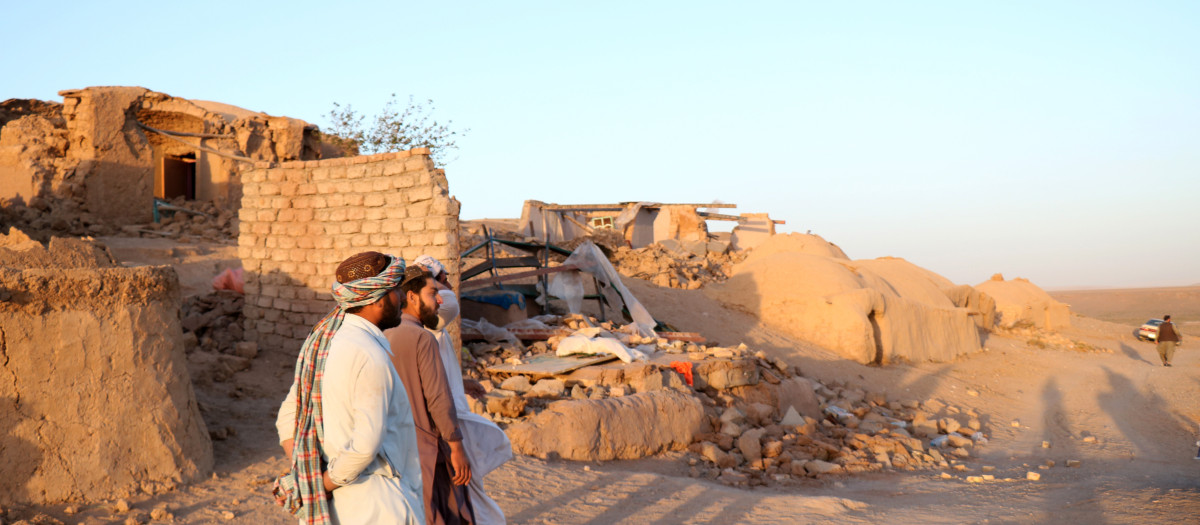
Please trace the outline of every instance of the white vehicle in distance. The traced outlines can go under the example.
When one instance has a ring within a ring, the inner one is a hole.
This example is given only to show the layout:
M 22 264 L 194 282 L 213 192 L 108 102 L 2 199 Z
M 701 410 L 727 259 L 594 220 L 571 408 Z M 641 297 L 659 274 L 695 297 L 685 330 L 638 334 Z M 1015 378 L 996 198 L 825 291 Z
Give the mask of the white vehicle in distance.
M 1139 341 L 1148 340 L 1153 341 L 1157 341 L 1158 332 L 1158 328 L 1164 321 L 1160 319 L 1150 319 L 1138 329 L 1137 336 Z

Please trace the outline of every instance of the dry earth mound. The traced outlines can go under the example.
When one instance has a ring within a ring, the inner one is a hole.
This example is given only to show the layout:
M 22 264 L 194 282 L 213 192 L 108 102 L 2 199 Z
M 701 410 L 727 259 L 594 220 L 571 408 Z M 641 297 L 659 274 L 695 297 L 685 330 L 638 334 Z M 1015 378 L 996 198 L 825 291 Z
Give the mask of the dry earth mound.
M 918 361 L 944 361 L 982 349 L 978 329 L 987 327 L 995 306 L 990 299 L 967 286 L 958 286 L 943 277 L 898 258 L 850 261 L 838 247 L 815 235 L 793 234 L 776 236 L 756 248 L 744 262 L 736 266 L 730 281 L 707 288 L 714 298 L 758 316 L 764 323 L 800 338 L 831 349 L 860 363 L 885 363 L 899 360 Z
M 0 239 L 0 422 L 0 450 L 5 464 L 0 479 L 0 503 L 25 502 L 95 501 L 127 496 L 138 491 L 157 492 L 206 475 L 213 465 L 211 445 L 188 377 L 178 313 L 180 304 L 178 279 L 170 267 L 115 268 L 106 251 L 83 241 L 54 239 L 48 249 L 16 232 Z
M 1051 331 L 1070 327 L 1070 311 L 1068 305 L 1056 301 L 1046 292 L 1026 279 L 1019 278 L 1006 282 L 1001 274 L 996 274 L 991 279 L 976 286 L 977 290 L 993 298 L 996 303 L 995 323 L 999 328 L 1008 329 L 1031 325 L 1035 327 Z

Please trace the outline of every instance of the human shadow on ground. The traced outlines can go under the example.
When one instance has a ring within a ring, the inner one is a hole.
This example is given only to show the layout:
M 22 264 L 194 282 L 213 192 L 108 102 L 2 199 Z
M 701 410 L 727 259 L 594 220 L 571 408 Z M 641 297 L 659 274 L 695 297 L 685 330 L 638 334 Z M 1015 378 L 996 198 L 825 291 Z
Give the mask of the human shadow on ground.
M 1054 378 L 1048 378 L 1042 389 L 1043 415 L 1043 441 L 1049 444 L 1049 449 L 1039 442 L 1032 451 L 1030 456 L 1045 459 L 1053 458 L 1058 468 L 1064 468 L 1066 459 L 1078 459 L 1079 451 L 1075 443 L 1076 433 L 1073 429 L 1064 409 L 1063 395 Z M 1048 516 L 1058 515 L 1065 508 L 1074 506 L 1081 502 L 1088 502 L 1095 498 L 1095 486 L 1091 480 L 1085 480 L 1078 485 L 1084 490 L 1077 500 L 1065 502 L 1051 498 L 1045 499 L 1045 511 Z M 1109 522 L 1105 519 L 1103 508 L 1096 504 L 1076 509 L 1072 519 L 1079 523 L 1100 524 Z
M 1137 448 L 1138 454 L 1148 459 L 1170 463 L 1193 457 L 1191 451 L 1193 433 L 1190 424 L 1185 424 L 1186 417 L 1168 412 L 1164 407 L 1169 405 L 1158 394 L 1141 392 L 1130 379 L 1106 367 L 1102 367 L 1107 375 L 1109 390 L 1098 394 L 1097 398 L 1099 406 L 1105 411 L 1126 439 Z M 1167 374 L 1172 369 L 1164 369 Z
M 1120 350 L 1128 357 L 1133 360 L 1142 362 L 1154 366 L 1155 363 L 1145 359 L 1138 353 L 1136 349 L 1124 343 L 1120 343 L 1119 346 Z

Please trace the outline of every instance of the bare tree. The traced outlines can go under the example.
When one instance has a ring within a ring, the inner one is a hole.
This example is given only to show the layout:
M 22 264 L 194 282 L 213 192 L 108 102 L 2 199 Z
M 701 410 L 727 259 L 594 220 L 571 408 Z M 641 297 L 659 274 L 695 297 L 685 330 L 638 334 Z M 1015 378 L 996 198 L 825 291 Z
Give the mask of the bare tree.
M 465 135 L 470 129 L 458 131 L 451 128 L 452 121 L 446 121 L 444 125 L 431 117 L 434 108 L 432 99 L 418 104 L 411 95 L 404 109 L 400 109 L 394 93 L 375 118 L 369 130 L 364 127 L 365 116 L 358 113 L 348 104 L 344 105 L 334 102 L 334 108 L 328 114 L 331 124 L 325 139 L 342 148 L 361 154 L 370 154 L 408 150 L 417 147 L 428 147 L 435 164 L 444 165 L 449 152 L 458 148 L 456 138 Z

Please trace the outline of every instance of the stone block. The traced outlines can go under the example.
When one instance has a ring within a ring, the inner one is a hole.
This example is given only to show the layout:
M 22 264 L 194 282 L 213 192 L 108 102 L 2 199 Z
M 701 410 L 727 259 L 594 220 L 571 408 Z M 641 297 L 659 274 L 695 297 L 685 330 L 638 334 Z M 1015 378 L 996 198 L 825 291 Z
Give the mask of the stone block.
M 670 450 L 684 450 L 700 430 L 704 416 L 703 407 L 698 398 L 669 390 L 599 400 L 565 400 L 552 403 L 543 411 L 529 420 L 512 425 L 507 430 L 514 452 L 544 458 L 554 455 L 567 459 L 585 461 L 640 458 Z
M 695 368 L 694 378 L 702 381 L 697 381 L 697 388 L 709 387 L 719 390 L 740 386 L 758 384 L 760 376 L 755 360 L 748 358 L 740 359 L 718 359 L 708 360 L 698 363 Z

